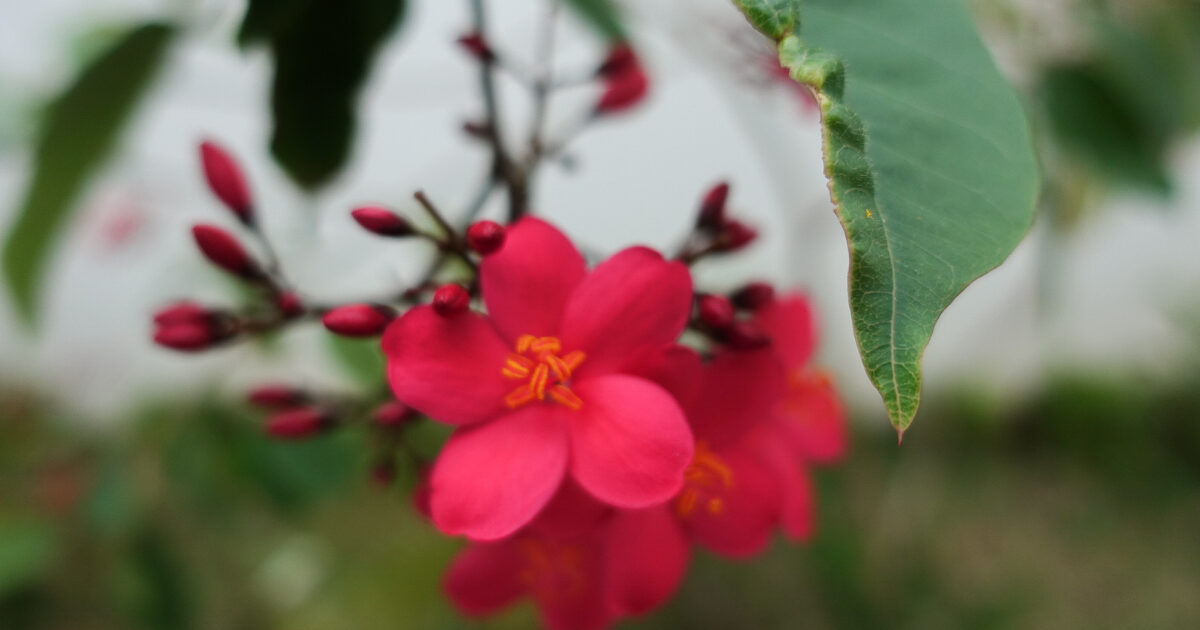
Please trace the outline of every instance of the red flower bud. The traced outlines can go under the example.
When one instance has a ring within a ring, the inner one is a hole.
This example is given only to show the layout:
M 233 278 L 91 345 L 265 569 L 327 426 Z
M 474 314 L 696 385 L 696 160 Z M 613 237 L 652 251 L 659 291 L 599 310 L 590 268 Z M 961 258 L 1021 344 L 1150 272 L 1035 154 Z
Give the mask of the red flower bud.
M 697 227 L 714 230 L 723 226 L 725 222 L 725 210 L 730 187 L 728 182 L 722 181 L 713 186 L 705 195 L 701 203 L 697 219 Z
M 332 424 L 332 418 L 325 412 L 320 409 L 312 407 L 302 407 L 281 411 L 274 414 L 267 420 L 265 428 L 267 433 L 273 438 L 288 440 L 295 440 L 307 438 L 322 432 Z
M 457 39 L 458 43 L 462 48 L 479 61 L 489 63 L 495 61 L 495 54 L 486 40 L 481 33 L 473 32 L 462 36 Z
M 700 321 L 714 330 L 723 330 L 731 326 L 734 321 L 734 308 L 728 299 L 718 295 L 701 295 L 698 300 L 698 314 Z
M 221 228 L 206 224 L 194 225 L 192 231 L 196 244 L 204 255 L 210 262 L 232 274 L 245 278 L 255 277 L 261 273 L 257 265 L 237 240 L 228 232 Z
M 247 401 L 252 405 L 266 409 L 280 409 L 294 407 L 307 402 L 309 397 L 305 391 L 286 385 L 265 385 L 253 388 L 248 392 Z
M 479 139 L 488 139 L 491 135 L 491 127 L 486 122 L 474 121 L 467 121 L 462 124 L 462 129 L 468 136 Z
M 457 284 L 447 284 L 440 287 L 435 291 L 432 301 L 433 309 L 443 317 L 449 317 L 466 311 L 470 303 L 470 295 L 463 287 Z
M 484 220 L 476 222 L 469 227 L 466 235 L 467 243 L 471 250 L 482 256 L 486 256 L 499 250 L 505 242 L 506 232 L 505 227 L 493 221 Z
M 381 427 L 392 428 L 401 426 L 405 424 L 415 416 L 415 412 L 407 406 L 397 401 L 390 401 L 379 406 L 373 411 L 372 416 L 376 423 Z
M 411 236 L 414 232 L 411 224 L 403 217 L 381 206 L 362 206 L 352 211 L 350 215 L 365 229 L 380 236 L 397 237 Z
M 294 292 L 288 291 L 279 294 L 275 299 L 276 305 L 285 318 L 289 319 L 298 317 L 305 312 L 305 308 L 299 297 Z
M 176 350 L 187 352 L 193 352 L 208 349 L 223 338 L 212 325 L 198 322 L 181 322 L 161 326 L 155 331 L 154 340 L 158 345 Z
M 385 306 L 368 304 L 352 304 L 333 309 L 327 312 L 321 320 L 329 331 L 345 336 L 354 337 L 369 337 L 381 334 L 394 316 L 393 312 Z
M 203 141 L 199 147 L 204 174 L 210 189 L 244 224 L 249 225 L 254 221 L 251 197 L 241 170 L 231 156 L 221 147 L 210 141 Z
M 180 301 L 164 308 L 155 313 L 153 320 L 156 325 L 160 326 L 173 324 L 202 322 L 210 318 L 210 311 L 197 303 L 189 301 Z
M 757 310 L 773 302 L 775 298 L 775 290 L 770 284 L 763 282 L 752 282 L 739 289 L 731 296 L 731 300 L 734 305 L 739 308 L 749 310 Z
M 626 110 L 634 106 L 644 99 L 648 91 L 649 85 L 648 77 L 642 69 L 636 67 L 631 70 L 610 78 L 606 81 L 605 89 L 595 107 L 596 114 L 611 114 Z
M 740 350 L 750 350 L 767 346 L 770 342 L 770 338 L 758 325 L 751 321 L 744 320 L 736 322 L 724 332 L 724 340 L 730 347 Z
M 603 78 L 608 79 L 636 70 L 641 66 L 634 50 L 626 43 L 622 42 L 614 45 L 610 48 L 605 59 L 597 69 L 596 75 Z
M 740 222 L 731 220 L 726 222 L 722 227 L 717 242 L 719 246 L 719 251 L 728 252 L 732 252 L 741 249 L 754 241 L 757 237 L 757 232 L 752 228 Z

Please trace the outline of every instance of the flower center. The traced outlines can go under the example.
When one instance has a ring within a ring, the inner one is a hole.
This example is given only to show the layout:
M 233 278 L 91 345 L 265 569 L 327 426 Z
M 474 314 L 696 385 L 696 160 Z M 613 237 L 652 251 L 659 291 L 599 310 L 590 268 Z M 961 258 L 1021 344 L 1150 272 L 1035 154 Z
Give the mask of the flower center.
M 525 382 L 505 397 L 505 403 L 512 410 L 534 401 L 544 401 L 547 397 L 573 410 L 582 408 L 582 400 L 567 386 L 571 375 L 586 358 L 582 351 L 574 351 L 561 356 L 561 341 L 555 337 L 537 337 L 533 335 L 523 335 L 516 341 L 515 352 L 509 355 L 501 371 L 506 378 Z
M 702 504 L 709 513 L 715 515 L 720 514 L 724 508 L 724 502 L 720 495 L 732 487 L 734 480 L 733 472 L 726 462 L 710 450 L 704 442 L 697 442 L 692 461 L 684 473 L 685 486 L 676 501 L 675 510 L 679 516 L 685 518 L 691 515 Z
M 518 541 L 518 547 L 523 563 L 517 577 L 528 587 L 544 596 L 554 599 L 567 599 L 579 596 L 588 586 L 588 579 L 584 571 L 585 555 L 581 545 L 572 543 L 526 538 Z

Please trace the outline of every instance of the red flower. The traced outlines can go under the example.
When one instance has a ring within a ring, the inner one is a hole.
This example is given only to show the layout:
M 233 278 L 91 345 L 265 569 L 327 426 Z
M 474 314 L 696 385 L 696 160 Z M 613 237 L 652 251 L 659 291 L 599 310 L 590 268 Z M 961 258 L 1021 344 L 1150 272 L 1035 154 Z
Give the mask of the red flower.
M 645 507 L 667 500 L 681 488 L 683 471 L 692 455 L 692 438 L 679 404 L 661 386 L 634 375 L 655 349 L 674 342 L 687 322 L 693 292 L 687 268 L 647 248 L 635 247 L 619 252 L 589 273 L 579 252 L 557 229 L 539 219 L 525 218 L 508 228 L 503 248 L 482 260 L 480 280 L 487 317 L 470 311 L 442 318 L 429 306 L 417 306 L 390 325 L 383 339 L 389 381 L 398 399 L 432 418 L 461 426 L 446 444 L 431 474 L 431 505 L 434 523 L 444 532 L 484 540 L 506 537 L 533 519 L 568 475 L 602 503 L 629 508 Z

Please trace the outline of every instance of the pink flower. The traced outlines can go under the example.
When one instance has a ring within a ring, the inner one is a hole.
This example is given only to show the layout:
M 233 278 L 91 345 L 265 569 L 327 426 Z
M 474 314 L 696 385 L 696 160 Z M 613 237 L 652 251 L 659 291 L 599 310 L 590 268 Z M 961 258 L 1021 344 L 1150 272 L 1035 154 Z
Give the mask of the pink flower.
M 688 319 L 693 290 L 687 268 L 643 247 L 625 249 L 588 272 L 582 256 L 560 231 L 539 219 L 525 218 L 508 228 L 502 248 L 482 260 L 480 280 L 487 316 L 468 310 L 444 317 L 429 306 L 416 306 L 390 325 L 383 339 L 390 384 L 399 400 L 437 420 L 459 426 L 439 456 L 431 476 L 431 510 L 435 524 L 444 532 L 486 541 L 508 536 L 532 520 L 568 476 L 603 503 L 626 508 L 641 508 L 665 501 L 678 491 L 692 453 L 692 437 L 678 402 L 658 384 L 634 374 L 658 349 L 677 340 Z

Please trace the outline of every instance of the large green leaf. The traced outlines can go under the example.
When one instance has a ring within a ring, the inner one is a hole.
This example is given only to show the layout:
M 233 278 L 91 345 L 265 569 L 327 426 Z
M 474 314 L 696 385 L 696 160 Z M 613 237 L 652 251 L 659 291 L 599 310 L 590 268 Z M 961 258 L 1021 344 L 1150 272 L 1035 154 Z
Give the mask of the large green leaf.
M 94 170 L 103 163 L 148 84 L 155 75 L 173 33 L 171 25 L 151 23 L 133 29 L 83 71 L 76 81 L 52 104 L 43 123 L 35 150 L 33 176 L 25 192 L 17 222 L 5 241 L 3 257 L 4 274 L 19 315 L 31 323 L 35 315 L 37 295 L 44 269 L 57 237 L 74 207 L 73 203 Z
M 620 14 L 611 0 L 560 0 L 603 36 L 611 40 L 623 40 L 627 37 Z
M 893 424 L 901 434 L 915 418 L 921 386 L 921 357 L 941 313 L 968 284 L 1006 259 L 1031 224 L 1037 185 L 1036 165 L 1026 120 L 1014 92 L 998 72 L 982 44 L 967 12 L 958 0 L 804 0 L 798 3 L 799 24 L 765 33 L 779 40 L 780 59 L 796 80 L 815 89 L 822 114 L 826 176 L 850 246 L 850 306 L 859 349 L 869 377 L 882 396 Z M 780 4 L 777 0 L 739 0 L 745 14 Z
M 352 148 L 356 126 L 357 96 L 370 68 L 375 52 L 399 23 L 404 13 L 405 0 L 344 0 L 338 3 L 319 0 L 250 0 L 238 38 L 244 45 L 266 40 L 274 54 L 275 70 L 271 90 L 271 105 L 274 124 L 271 141 L 271 150 L 276 160 L 298 184 L 311 189 L 327 183 L 344 165 Z

